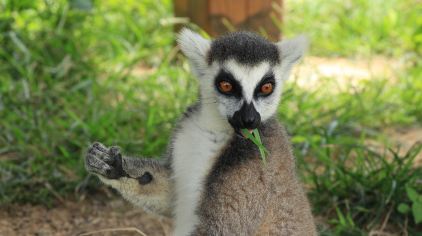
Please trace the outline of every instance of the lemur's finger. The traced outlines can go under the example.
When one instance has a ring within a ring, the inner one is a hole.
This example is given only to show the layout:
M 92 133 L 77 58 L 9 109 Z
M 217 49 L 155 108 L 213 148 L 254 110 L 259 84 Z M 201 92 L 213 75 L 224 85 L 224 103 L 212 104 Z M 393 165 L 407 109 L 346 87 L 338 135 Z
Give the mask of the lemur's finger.
M 105 162 L 97 156 L 95 155 L 88 154 L 86 158 L 86 166 L 87 170 L 93 173 L 101 175 L 109 179 L 117 179 L 123 176 L 123 170 L 121 169 L 121 165 L 116 167 L 112 166 Z
M 89 171 L 95 171 L 93 172 L 101 171 L 106 169 L 110 169 L 110 166 L 95 155 L 88 154 L 86 158 L 86 166 Z
M 116 146 L 111 146 L 109 150 L 109 157 L 104 159 L 104 161 L 111 165 L 121 165 L 121 162 L 122 156 L 120 152 L 120 148 Z
M 100 146 L 96 143 L 95 142 L 88 150 L 88 154 L 96 156 L 104 161 L 108 162 L 110 158 L 110 153 L 109 149 L 102 145 Z
M 88 150 L 86 158 L 86 166 L 89 171 L 103 176 L 110 179 L 116 179 L 120 177 L 124 176 L 124 172 L 122 168 L 122 157 L 120 153 L 120 149 L 117 147 L 113 147 L 109 148 L 98 142 L 94 142 Z
M 94 142 L 90 148 L 90 149 L 105 153 L 108 153 L 109 149 L 106 146 L 99 142 Z
M 116 146 L 112 146 L 111 148 L 110 146 L 109 152 L 111 156 L 118 157 L 120 156 L 121 157 L 120 151 L 120 147 Z
M 120 148 L 116 146 L 112 146 L 111 148 L 108 148 L 102 144 L 98 142 L 95 142 L 91 147 L 88 152 L 94 155 L 96 155 L 100 158 L 105 162 L 110 165 L 114 165 L 118 158 L 119 159 L 120 157 L 121 160 Z

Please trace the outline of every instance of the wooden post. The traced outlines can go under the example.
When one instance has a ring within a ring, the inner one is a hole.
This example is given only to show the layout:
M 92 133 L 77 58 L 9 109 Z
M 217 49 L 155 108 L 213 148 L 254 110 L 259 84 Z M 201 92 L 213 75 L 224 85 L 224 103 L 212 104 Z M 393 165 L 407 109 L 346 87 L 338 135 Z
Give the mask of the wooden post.
M 243 30 L 254 31 L 264 35 L 274 41 L 278 41 L 281 37 L 280 27 L 282 20 L 282 0 L 174 0 L 175 17 L 185 17 L 189 18 L 191 22 L 199 26 L 209 34 L 214 37 L 230 31 L 239 30 Z

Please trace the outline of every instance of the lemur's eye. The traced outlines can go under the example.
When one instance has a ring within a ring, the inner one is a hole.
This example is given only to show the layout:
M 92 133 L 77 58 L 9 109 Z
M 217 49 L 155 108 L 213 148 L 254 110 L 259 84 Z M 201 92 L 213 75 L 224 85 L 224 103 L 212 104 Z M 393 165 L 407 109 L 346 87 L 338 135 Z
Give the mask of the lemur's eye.
M 138 180 L 139 184 L 144 185 L 148 184 L 149 183 L 153 180 L 153 176 L 148 172 L 145 172 L 142 176 L 138 178 Z
M 254 92 L 254 96 L 255 98 L 264 97 L 268 96 L 273 93 L 275 86 L 276 88 L 276 83 L 274 75 L 270 70 L 266 75 L 264 75 L 260 82 L 256 87 Z
M 226 71 L 222 69 L 218 74 L 215 79 L 214 81 L 215 89 L 221 94 L 226 96 L 230 98 L 240 98 L 242 94 L 241 92 L 241 88 L 240 84 L 236 81 L 234 77 L 231 73 Z
M 233 90 L 233 86 L 230 82 L 224 81 L 220 81 L 218 85 L 219 90 L 224 93 L 229 93 Z
M 263 95 L 270 95 L 268 94 L 272 93 L 273 89 L 273 84 L 271 83 L 266 83 L 262 85 L 260 91 Z

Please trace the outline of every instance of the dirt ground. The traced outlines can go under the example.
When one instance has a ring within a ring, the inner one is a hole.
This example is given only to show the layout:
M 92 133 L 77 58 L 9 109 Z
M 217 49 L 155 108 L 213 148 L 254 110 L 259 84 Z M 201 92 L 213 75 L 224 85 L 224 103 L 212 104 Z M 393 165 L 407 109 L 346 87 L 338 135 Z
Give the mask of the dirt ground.
M 416 126 L 415 127 L 399 128 L 393 129 L 389 129 L 386 131 L 386 135 L 388 135 L 391 139 L 393 143 L 393 146 L 398 147 L 399 147 L 399 154 L 403 155 L 408 152 L 409 149 L 416 143 L 422 143 L 422 127 Z M 422 152 L 421 152 L 415 157 L 414 164 L 416 166 L 421 167 L 422 165 Z
M 13 205 L 0 208 L 0 236 L 13 236 L 17 235 L 22 236 L 31 235 L 36 236 L 87 235 L 99 236 L 100 235 L 133 235 L 139 236 L 144 234 L 149 236 L 160 235 L 168 235 L 170 225 L 168 219 L 160 219 L 144 212 L 131 206 L 123 200 L 114 198 L 110 199 L 103 199 L 89 199 L 78 201 L 66 201 L 51 208 L 43 206 L 19 205 Z M 111 230 L 108 232 L 101 232 L 95 233 L 95 231 L 104 230 Z M 133 230 L 138 229 L 138 231 Z
M 388 78 L 391 83 L 397 82 L 396 77 L 396 73 L 401 70 L 404 66 L 402 62 L 379 56 L 368 58 L 358 58 L 354 59 L 350 58 L 328 58 L 322 57 L 306 56 L 302 63 L 301 63 L 293 69 L 292 77 L 300 87 L 311 90 L 317 88 L 320 83 L 325 80 L 328 81 L 332 91 L 343 91 L 352 88 L 356 88 L 360 87 L 362 81 L 383 78 Z M 323 86 L 327 86 L 326 82 Z

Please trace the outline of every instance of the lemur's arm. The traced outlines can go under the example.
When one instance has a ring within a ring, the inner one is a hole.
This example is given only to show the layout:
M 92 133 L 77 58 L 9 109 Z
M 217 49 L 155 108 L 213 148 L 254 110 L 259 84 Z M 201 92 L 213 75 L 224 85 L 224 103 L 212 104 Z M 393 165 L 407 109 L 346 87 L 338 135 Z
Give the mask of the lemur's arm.
M 102 182 L 114 188 L 127 200 L 133 204 L 141 207 L 148 211 L 164 216 L 170 216 L 171 212 L 170 201 L 171 196 L 170 175 L 170 170 L 167 164 L 154 159 L 136 158 L 122 156 L 118 147 L 114 147 L 108 148 L 97 142 L 90 146 L 87 152 L 85 160 L 85 166 L 88 171 L 98 176 Z

